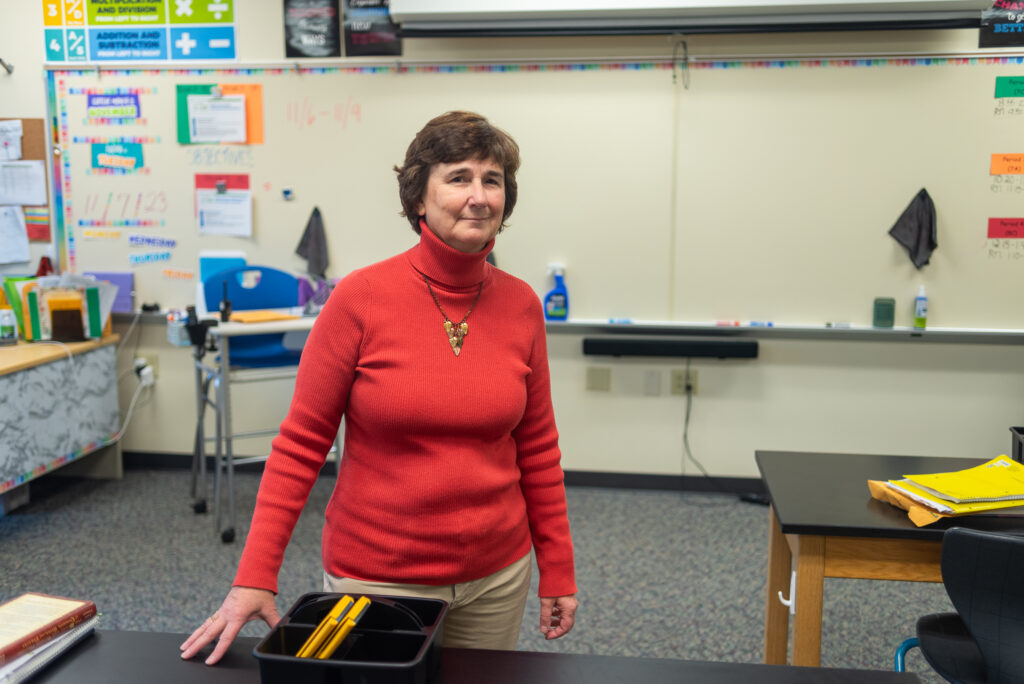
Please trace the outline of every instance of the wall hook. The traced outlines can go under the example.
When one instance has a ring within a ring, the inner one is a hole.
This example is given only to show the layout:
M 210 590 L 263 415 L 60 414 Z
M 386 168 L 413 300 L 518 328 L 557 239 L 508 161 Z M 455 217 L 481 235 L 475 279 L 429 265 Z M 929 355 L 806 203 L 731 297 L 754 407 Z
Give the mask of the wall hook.
M 13 72 L 14 66 L 0 58 L 0 65 L 6 72 L 9 76 Z
M 796 572 L 792 570 L 790 584 L 789 599 L 787 599 L 783 596 L 782 591 L 778 592 L 778 597 L 781 603 L 789 608 L 790 615 L 795 615 L 795 604 L 796 582 Z

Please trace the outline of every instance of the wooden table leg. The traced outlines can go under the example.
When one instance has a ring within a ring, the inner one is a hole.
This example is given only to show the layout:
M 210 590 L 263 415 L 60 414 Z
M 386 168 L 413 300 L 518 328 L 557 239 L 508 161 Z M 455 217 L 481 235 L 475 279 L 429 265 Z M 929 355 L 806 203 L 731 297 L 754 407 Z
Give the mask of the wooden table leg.
M 794 622 L 793 649 L 793 665 L 820 667 L 823 589 L 825 562 L 825 537 L 810 535 L 800 535 L 797 552 L 796 611 Z
M 778 597 L 780 591 L 789 598 L 792 554 L 772 508 L 770 510 L 769 551 L 765 614 L 764 645 L 764 663 L 769 664 L 785 665 L 787 661 L 789 615 L 788 608 L 781 603 Z

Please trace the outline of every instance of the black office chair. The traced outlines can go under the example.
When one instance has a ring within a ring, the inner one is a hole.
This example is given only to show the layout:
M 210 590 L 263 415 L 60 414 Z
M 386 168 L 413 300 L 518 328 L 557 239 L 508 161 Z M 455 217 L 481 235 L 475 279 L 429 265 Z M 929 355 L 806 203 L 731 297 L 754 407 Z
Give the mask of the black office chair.
M 948 681 L 961 684 L 1024 684 L 1024 536 L 954 527 L 945 533 L 942 545 L 941 567 L 944 586 L 957 612 L 926 615 L 917 621 L 917 639 L 906 640 L 896 653 L 896 670 L 902 671 L 905 652 L 917 645 L 930 666 Z

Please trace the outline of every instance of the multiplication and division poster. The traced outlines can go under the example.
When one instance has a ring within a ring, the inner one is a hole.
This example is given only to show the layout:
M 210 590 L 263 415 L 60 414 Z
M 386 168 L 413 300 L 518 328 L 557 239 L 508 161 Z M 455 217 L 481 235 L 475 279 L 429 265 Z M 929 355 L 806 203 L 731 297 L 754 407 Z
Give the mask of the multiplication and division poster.
M 234 0 L 78 0 L 43 0 L 46 54 L 47 62 L 134 62 L 145 61 L 234 59 L 236 55 L 234 15 Z

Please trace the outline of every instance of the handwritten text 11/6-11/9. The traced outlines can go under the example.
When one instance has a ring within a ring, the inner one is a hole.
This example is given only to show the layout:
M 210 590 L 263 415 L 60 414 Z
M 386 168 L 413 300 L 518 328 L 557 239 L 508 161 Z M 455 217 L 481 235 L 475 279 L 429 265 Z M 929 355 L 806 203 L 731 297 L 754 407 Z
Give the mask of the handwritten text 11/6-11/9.
M 348 96 L 344 101 L 338 101 L 334 103 L 316 103 L 307 97 L 291 101 L 286 106 L 287 121 L 300 129 L 322 123 L 326 124 L 333 123 L 340 124 L 341 128 L 347 128 L 349 123 L 357 124 L 361 123 L 362 115 L 362 109 L 360 103 L 353 100 L 352 96 Z
M 151 191 L 147 192 L 128 193 L 124 192 L 90 193 L 85 196 L 83 218 L 96 219 L 107 221 L 116 218 L 122 219 L 164 215 L 168 208 L 167 197 L 165 191 Z

